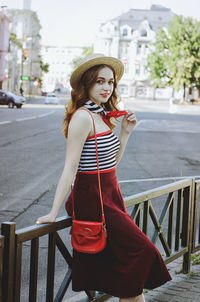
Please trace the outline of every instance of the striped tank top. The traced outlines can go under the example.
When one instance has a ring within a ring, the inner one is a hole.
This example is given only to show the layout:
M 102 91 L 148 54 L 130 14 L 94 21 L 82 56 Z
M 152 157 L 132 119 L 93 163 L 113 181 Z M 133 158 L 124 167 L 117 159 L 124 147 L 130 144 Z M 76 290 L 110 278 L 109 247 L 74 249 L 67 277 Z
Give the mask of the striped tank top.
M 107 172 L 115 168 L 116 164 L 116 154 L 120 148 L 120 142 L 117 136 L 110 130 L 109 131 L 97 134 L 97 146 L 98 150 L 99 168 L 100 172 Z M 88 137 L 83 147 L 78 169 L 78 173 L 97 173 L 97 164 L 96 151 L 95 138 L 93 135 L 92 137 Z

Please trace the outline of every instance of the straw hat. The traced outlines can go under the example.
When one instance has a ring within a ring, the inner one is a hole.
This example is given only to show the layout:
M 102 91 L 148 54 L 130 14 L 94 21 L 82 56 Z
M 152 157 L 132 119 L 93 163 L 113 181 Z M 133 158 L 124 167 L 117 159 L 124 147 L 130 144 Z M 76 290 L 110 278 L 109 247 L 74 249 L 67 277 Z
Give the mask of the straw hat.
M 81 77 L 84 73 L 86 71 L 92 67 L 98 65 L 105 64 L 112 67 L 112 68 L 115 72 L 116 79 L 118 82 L 121 78 L 124 72 L 124 67 L 122 62 L 116 58 L 112 57 L 109 57 L 102 54 L 97 53 L 88 56 L 84 58 L 79 66 L 75 69 L 71 75 L 70 79 L 70 83 L 73 89 L 74 88 L 75 88 L 77 83 L 80 79 Z

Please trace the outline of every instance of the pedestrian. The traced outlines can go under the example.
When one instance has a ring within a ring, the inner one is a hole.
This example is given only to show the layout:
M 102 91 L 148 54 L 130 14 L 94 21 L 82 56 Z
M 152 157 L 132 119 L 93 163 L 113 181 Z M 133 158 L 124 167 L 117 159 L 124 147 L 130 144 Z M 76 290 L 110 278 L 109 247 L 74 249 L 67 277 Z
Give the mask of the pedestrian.
M 116 168 L 124 152 L 128 139 L 136 124 L 136 117 L 133 112 L 117 111 L 117 84 L 125 71 L 121 60 L 99 54 L 94 54 L 85 58 L 82 62 L 72 73 L 70 83 L 72 87 L 71 100 L 67 105 L 64 120 L 64 133 L 68 140 L 64 168 L 57 187 L 53 204 L 50 213 L 38 219 L 36 223 L 50 223 L 55 221 L 60 208 L 66 197 L 75 178 L 73 189 L 69 195 L 65 205 L 67 212 L 71 217 L 73 205 L 72 197 L 75 201 L 75 206 L 76 219 L 87 221 L 101 221 L 101 212 L 99 198 L 99 189 L 97 177 L 97 163 L 93 122 L 96 127 L 101 189 L 108 237 L 106 246 L 101 252 L 94 254 L 83 253 L 73 250 L 72 276 L 72 287 L 74 291 L 93 290 L 103 292 L 119 298 L 120 302 L 146 301 L 143 294 L 143 288 L 152 289 L 157 287 L 172 279 L 158 250 L 141 230 L 137 226 L 127 212 L 119 187 L 116 175 Z M 112 131 L 115 125 L 116 116 L 124 115 L 121 121 L 119 139 Z
M 22 97 L 24 92 L 24 91 L 22 86 L 20 86 L 20 93 Z

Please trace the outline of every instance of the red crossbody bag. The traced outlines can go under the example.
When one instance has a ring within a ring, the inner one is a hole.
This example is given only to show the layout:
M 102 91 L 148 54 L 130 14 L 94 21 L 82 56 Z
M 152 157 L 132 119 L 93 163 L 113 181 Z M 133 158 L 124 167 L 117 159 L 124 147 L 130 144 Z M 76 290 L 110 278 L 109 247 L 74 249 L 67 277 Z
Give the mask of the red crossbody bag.
M 71 234 L 71 239 L 72 247 L 77 251 L 82 253 L 86 253 L 93 254 L 101 252 L 105 248 L 107 235 L 105 219 L 104 213 L 102 196 L 100 180 L 100 176 L 98 156 L 98 150 L 97 143 L 96 130 L 94 120 L 92 114 L 86 109 L 82 108 L 82 110 L 86 110 L 92 118 L 94 130 L 95 143 L 96 147 L 97 169 L 98 180 L 99 192 L 101 207 L 101 222 L 87 221 L 83 221 L 75 219 L 74 202 L 74 193 L 72 188 L 72 227 L 70 232 Z

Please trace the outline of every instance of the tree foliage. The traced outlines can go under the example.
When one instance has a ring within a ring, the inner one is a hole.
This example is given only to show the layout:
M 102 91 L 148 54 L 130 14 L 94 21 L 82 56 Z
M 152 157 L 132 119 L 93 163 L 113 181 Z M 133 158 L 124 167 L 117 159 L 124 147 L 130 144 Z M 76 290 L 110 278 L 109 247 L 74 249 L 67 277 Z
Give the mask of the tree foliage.
M 84 57 L 85 57 L 93 53 L 93 47 L 84 47 L 82 53 L 82 55 L 81 56 L 74 59 L 72 63 L 73 67 L 73 69 L 74 69 L 79 66 Z
M 185 18 L 175 15 L 172 21 L 170 21 L 168 31 L 161 27 L 157 32 L 154 43 L 152 43 L 152 50 L 148 57 L 148 69 L 150 73 L 150 79 L 152 80 L 156 87 L 161 87 L 172 86 L 176 91 L 183 87 L 185 92 L 185 87 L 193 88 L 195 87 L 199 89 L 200 87 L 200 22 L 197 21 L 189 17 Z
M 11 32 L 10 34 L 9 41 L 9 47 L 11 43 L 15 45 L 19 48 L 22 49 L 22 44 L 21 40 L 17 38 L 16 34 Z
M 49 65 L 48 63 L 44 63 L 41 57 L 40 58 L 40 66 L 42 73 L 41 77 L 38 79 L 39 84 L 40 82 L 40 87 L 43 87 L 43 79 L 44 73 L 48 73 L 49 71 Z
M 40 67 L 43 73 L 48 73 L 49 71 L 49 64 L 48 63 L 44 63 L 42 59 L 40 57 Z

